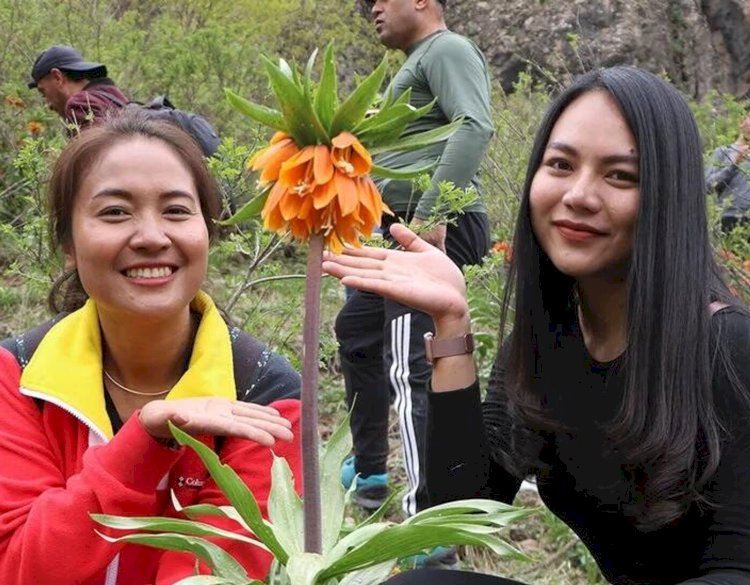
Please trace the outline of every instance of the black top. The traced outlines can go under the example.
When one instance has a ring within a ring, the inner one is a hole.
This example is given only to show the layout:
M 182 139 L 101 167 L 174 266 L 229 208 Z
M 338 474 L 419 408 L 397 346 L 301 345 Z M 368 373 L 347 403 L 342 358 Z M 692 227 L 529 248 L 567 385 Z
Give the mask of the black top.
M 719 468 L 703 492 L 713 507 L 693 505 L 682 518 L 656 531 L 641 532 L 623 509 L 629 485 L 622 470 L 621 461 L 602 428 L 617 410 L 625 382 L 618 363 L 599 364 L 588 355 L 579 332 L 575 327 L 562 342 L 569 347 L 564 353 L 569 374 L 562 379 L 556 412 L 566 421 L 566 430 L 535 434 L 543 466 L 536 476 L 539 493 L 546 506 L 571 527 L 591 551 L 606 578 L 613 583 L 750 585 L 750 408 L 744 397 L 730 385 L 727 374 L 718 365 L 712 380 L 718 411 L 726 430 Z M 514 476 L 502 462 L 510 451 L 512 422 L 501 383 L 490 389 L 482 405 L 478 385 L 454 392 L 431 393 L 428 422 L 427 484 L 433 504 L 468 497 L 488 497 L 511 503 L 523 479 Z M 713 318 L 714 329 L 721 329 L 738 380 L 750 391 L 750 317 L 727 308 Z

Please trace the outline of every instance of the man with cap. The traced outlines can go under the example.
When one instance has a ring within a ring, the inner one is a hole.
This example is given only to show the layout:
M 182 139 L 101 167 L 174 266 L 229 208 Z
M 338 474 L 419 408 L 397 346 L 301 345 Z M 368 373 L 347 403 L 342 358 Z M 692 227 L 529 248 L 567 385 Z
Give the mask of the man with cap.
M 490 105 L 490 83 L 487 63 L 476 43 L 447 29 L 445 20 L 446 0 L 362 0 L 369 10 L 381 44 L 406 53 L 406 60 L 389 85 L 394 99 L 410 90 L 410 104 L 418 108 L 437 100 L 433 110 L 406 128 L 405 136 L 463 119 L 462 125 L 447 141 L 416 151 L 382 155 L 374 162 L 392 168 L 422 167 L 436 161 L 431 187 L 422 192 L 409 181 L 383 180 L 377 185 L 395 217 L 382 217 L 383 236 L 389 240 L 388 226 L 395 221 L 421 225 L 435 213 L 439 182 L 448 181 L 461 188 L 479 187 L 477 172 L 494 131 Z M 387 496 L 387 476 L 389 398 L 393 397 L 398 418 L 408 490 L 403 500 L 403 510 L 408 516 L 429 505 L 424 480 L 427 393 L 430 385 L 431 366 L 426 360 L 424 335 L 435 327 L 429 316 L 370 293 L 355 291 L 337 316 L 336 329 L 348 402 L 352 412 L 350 421 L 354 445 L 354 456 L 346 460 L 342 469 L 342 483 L 348 487 L 355 482 L 354 501 L 366 509 L 376 508 Z M 490 246 L 489 220 L 481 196 L 450 222 L 436 225 L 420 236 L 447 254 L 459 267 L 480 263 Z
M 130 101 L 107 75 L 107 68 L 103 64 L 86 61 L 76 49 L 63 45 L 54 45 L 42 52 L 35 60 L 28 85 L 30 89 L 36 88 L 43 97 L 49 108 L 58 113 L 68 123 L 68 129 L 71 134 L 103 120 L 109 110 L 118 109 Z

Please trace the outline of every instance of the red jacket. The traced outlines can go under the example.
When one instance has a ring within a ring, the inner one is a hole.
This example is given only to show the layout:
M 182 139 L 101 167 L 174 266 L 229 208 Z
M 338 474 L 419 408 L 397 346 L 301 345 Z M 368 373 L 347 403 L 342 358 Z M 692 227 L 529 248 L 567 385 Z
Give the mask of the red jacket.
M 64 119 L 70 126 L 69 132 L 74 135 L 78 130 L 102 123 L 110 110 L 119 111 L 121 107 L 131 102 L 127 96 L 108 78 L 93 79 L 80 91 L 71 96 L 66 103 Z
M 91 513 L 137 516 L 163 515 L 177 516 L 168 494 L 171 489 L 182 506 L 200 503 L 226 505 L 226 500 L 191 449 L 172 450 L 155 441 L 141 426 L 136 412 L 111 439 L 101 429 L 106 422 L 96 423 L 100 408 L 88 403 L 79 408 L 75 398 L 62 399 L 50 391 L 42 408 L 29 396 L 43 396 L 41 392 L 21 387 L 20 367 L 11 353 L 0 347 L 0 411 L 3 415 L 0 431 L 0 583 L 8 585 L 169 585 L 194 573 L 195 557 L 182 553 L 166 552 L 131 544 L 109 544 L 94 531 L 115 535 L 89 519 Z M 248 440 L 226 439 L 220 453 L 222 461 L 232 466 L 250 487 L 264 512 L 270 487 L 271 450 Z M 233 553 L 252 577 L 261 579 L 267 574 L 271 555 L 244 543 L 220 540 L 221 547 Z M 54 332 L 80 311 L 63 320 L 51 330 L 36 353 L 24 373 L 24 380 L 40 351 L 48 357 L 58 351 L 70 353 L 70 361 L 56 368 L 62 378 L 73 368 L 81 349 L 81 341 L 64 334 L 66 348 L 56 348 Z M 221 337 L 213 307 L 210 318 L 204 316 L 196 343 L 205 346 L 188 370 L 205 366 L 205 360 L 222 361 L 228 345 L 218 344 L 209 330 L 212 320 Z M 287 459 L 300 484 L 299 443 L 276 442 L 273 452 Z M 286 399 L 273 404 L 292 423 L 295 436 L 299 436 L 299 401 Z M 237 532 L 237 525 L 226 519 L 204 518 L 206 522 Z M 94 328 L 74 323 L 79 339 L 91 334 Z M 97 402 L 92 391 L 86 400 Z M 48 370 L 36 368 L 43 378 Z M 85 372 L 76 378 L 87 382 Z

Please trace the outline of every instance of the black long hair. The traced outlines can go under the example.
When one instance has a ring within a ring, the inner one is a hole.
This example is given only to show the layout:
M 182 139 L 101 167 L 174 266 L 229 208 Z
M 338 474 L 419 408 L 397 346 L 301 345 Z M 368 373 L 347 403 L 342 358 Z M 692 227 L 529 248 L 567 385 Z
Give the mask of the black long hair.
M 705 198 L 701 143 L 697 126 L 688 105 L 678 91 L 657 76 L 633 67 L 614 67 L 590 72 L 579 78 L 552 102 L 536 136 L 528 167 L 515 233 L 514 254 L 504 301 L 501 325 L 503 331 L 512 302 L 516 311 L 506 362 L 507 392 L 525 426 L 533 430 L 557 428 L 546 407 L 549 383 L 540 382 L 544 364 L 552 364 L 560 335 L 575 319 L 575 280 L 557 270 L 536 239 L 532 229 L 529 204 L 530 185 L 541 162 L 552 129 L 565 108 L 585 92 L 604 90 L 616 101 L 636 141 L 640 160 L 640 203 L 628 278 L 626 349 L 619 361 L 625 384 L 620 408 L 605 430 L 623 457 L 622 466 L 632 481 L 631 501 L 625 503 L 627 513 L 641 530 L 654 530 L 681 516 L 692 502 L 700 501 L 701 489 L 718 467 L 722 426 L 715 409 L 711 380 L 715 348 L 711 347 L 709 302 L 714 301 L 737 304 L 723 282 L 711 251 Z

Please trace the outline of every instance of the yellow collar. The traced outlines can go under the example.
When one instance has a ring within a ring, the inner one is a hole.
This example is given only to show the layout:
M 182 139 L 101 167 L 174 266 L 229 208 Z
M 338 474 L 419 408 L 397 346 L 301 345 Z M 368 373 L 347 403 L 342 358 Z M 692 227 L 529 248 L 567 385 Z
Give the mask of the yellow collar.
M 106 410 L 102 377 L 102 355 L 101 336 L 96 305 L 90 298 L 84 306 L 55 324 L 43 338 L 21 376 L 21 385 L 23 393 L 55 403 L 107 438 L 114 436 Z M 205 292 L 199 292 L 190 307 L 202 315 L 187 370 L 168 394 L 167 399 L 213 396 L 235 399 L 236 395 L 231 344 L 228 328 L 210 297 Z

